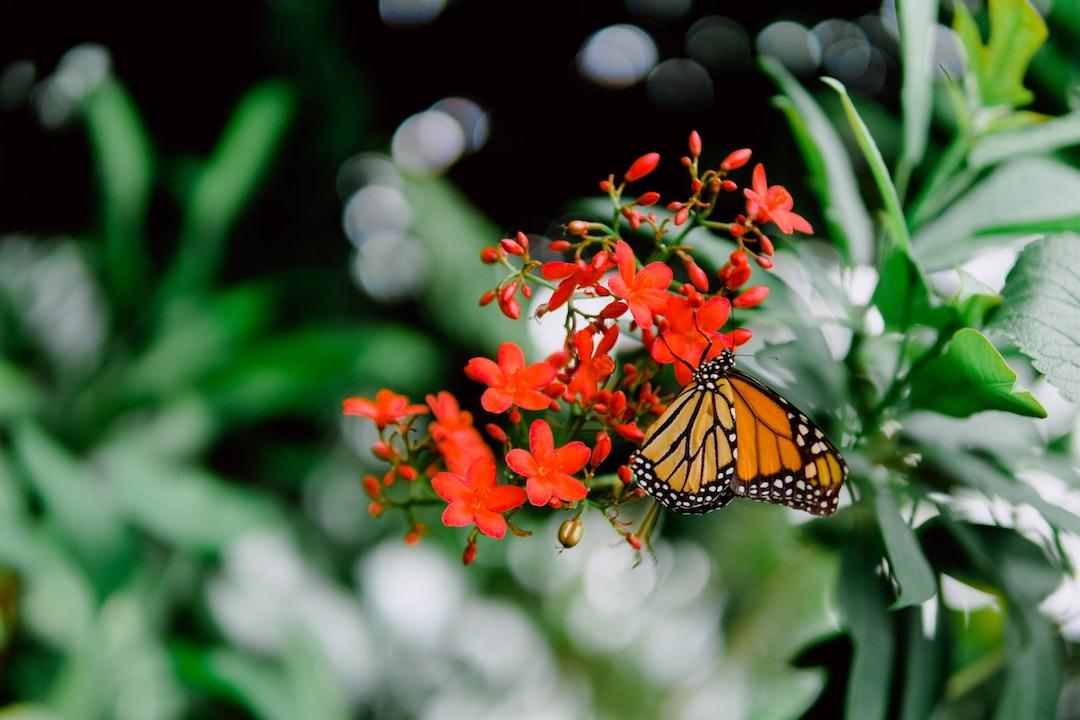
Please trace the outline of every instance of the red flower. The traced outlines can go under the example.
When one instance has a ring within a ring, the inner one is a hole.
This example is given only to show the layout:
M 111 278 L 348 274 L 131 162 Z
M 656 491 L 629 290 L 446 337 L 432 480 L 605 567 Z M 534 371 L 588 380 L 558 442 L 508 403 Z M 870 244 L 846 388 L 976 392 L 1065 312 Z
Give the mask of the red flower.
M 582 441 L 574 441 L 556 450 L 551 428 L 546 421 L 537 419 L 530 427 L 530 452 L 520 449 L 513 449 L 506 456 L 506 463 L 514 472 L 526 478 L 526 491 L 530 502 L 535 506 L 546 506 L 553 498 L 569 502 L 577 501 L 586 497 L 588 490 L 583 483 L 571 476 L 585 467 L 591 456 L 589 448 Z
M 730 314 L 730 302 L 724 297 L 711 297 L 696 312 L 687 300 L 673 296 L 665 313 L 668 323 L 667 329 L 661 334 L 661 339 L 652 344 L 651 355 L 657 363 L 675 363 L 676 379 L 684 385 L 691 380 L 692 372 L 688 365 L 696 368 L 703 359 L 711 359 L 727 346 L 718 331 L 727 321 Z M 708 357 L 702 357 L 708 347 Z
M 526 366 L 524 352 L 513 342 L 505 342 L 500 345 L 497 364 L 488 358 L 478 357 L 471 359 L 465 369 L 466 375 L 474 380 L 488 385 L 481 398 L 481 404 L 488 412 L 501 413 L 515 405 L 528 410 L 541 410 L 550 406 L 550 399 L 540 391 L 554 380 L 557 370 L 548 362 L 541 362 Z
M 602 251 L 595 254 L 589 263 L 579 259 L 574 263 L 559 261 L 553 261 L 544 264 L 541 271 L 545 278 L 551 280 L 562 279 L 548 303 L 548 311 L 556 309 L 566 302 L 578 287 L 590 287 L 595 285 L 612 265 L 610 253 Z
M 442 522 L 449 527 L 461 527 L 473 524 L 484 534 L 497 539 L 502 538 L 507 531 L 507 522 L 502 513 L 522 505 L 526 497 L 525 491 L 520 487 L 508 485 L 497 485 L 495 462 L 490 459 L 479 459 L 472 464 L 464 477 L 458 474 L 447 472 L 438 473 L 432 480 L 433 489 L 448 505 L 442 514 Z
M 640 272 L 636 271 L 634 253 L 627 243 L 620 240 L 616 246 L 615 253 L 620 275 L 610 278 L 608 285 L 614 295 L 626 301 L 635 320 L 643 329 L 651 329 L 653 322 L 653 313 L 663 312 L 669 296 L 667 289 L 671 282 L 673 274 L 671 268 L 661 262 L 654 262 L 644 267 Z
M 450 472 L 463 476 L 471 465 L 478 459 L 494 459 L 494 454 L 472 423 L 471 412 L 461 411 L 457 399 L 450 392 L 442 391 L 435 395 L 428 395 L 426 399 L 436 418 L 429 426 L 429 431 Z
M 381 389 L 376 394 L 374 401 L 361 397 L 348 398 L 343 401 L 343 414 L 348 415 L 356 415 L 372 419 L 380 430 L 391 424 L 409 416 L 427 413 L 427 408 L 421 404 L 414 404 L 410 405 L 407 397 L 395 393 L 388 389 Z
M 607 353 L 611 350 L 617 339 L 619 330 L 617 325 L 611 325 L 606 328 L 601 339 L 594 352 L 593 343 L 594 330 L 589 326 L 575 333 L 574 341 L 578 354 L 578 363 L 568 386 L 571 394 L 580 393 L 581 400 L 588 403 L 596 394 L 598 384 L 602 383 L 615 370 L 615 362 Z
M 792 212 L 793 200 L 786 188 L 780 185 L 768 186 L 763 165 L 758 162 L 753 171 L 752 189 L 744 189 L 744 194 L 747 200 L 746 211 L 748 216 L 752 217 L 759 224 L 772 221 L 786 234 L 790 234 L 795 230 L 806 233 L 812 233 L 813 229 L 809 222 L 799 215 Z

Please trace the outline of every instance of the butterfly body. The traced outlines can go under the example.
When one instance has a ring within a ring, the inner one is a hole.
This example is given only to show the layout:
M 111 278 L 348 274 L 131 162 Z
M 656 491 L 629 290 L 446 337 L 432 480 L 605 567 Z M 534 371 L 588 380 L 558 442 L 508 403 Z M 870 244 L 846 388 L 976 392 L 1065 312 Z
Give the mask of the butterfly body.
M 639 483 L 662 504 L 682 514 L 701 514 L 723 507 L 736 497 L 782 504 L 818 515 L 829 515 L 836 511 L 840 488 L 849 470 L 836 448 L 807 416 L 769 388 L 734 367 L 734 355 L 726 349 L 716 359 L 703 363 L 695 372 L 691 381 L 649 429 L 631 464 Z

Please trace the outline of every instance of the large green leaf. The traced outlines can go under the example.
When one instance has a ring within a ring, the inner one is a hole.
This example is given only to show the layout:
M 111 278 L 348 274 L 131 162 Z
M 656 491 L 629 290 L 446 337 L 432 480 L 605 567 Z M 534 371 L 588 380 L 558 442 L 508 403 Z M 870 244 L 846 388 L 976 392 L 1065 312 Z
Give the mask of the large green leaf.
M 95 88 L 86 98 L 81 108 L 86 125 L 101 194 L 102 226 L 105 241 L 103 269 L 110 278 L 114 297 L 121 303 L 133 301 L 137 293 L 145 289 L 149 267 L 149 256 L 144 237 L 146 215 L 149 209 L 154 169 L 150 139 L 134 102 L 121 84 L 109 78 Z
M 900 587 L 900 593 L 893 605 L 894 609 L 918 605 L 928 600 L 937 593 L 936 578 L 911 528 L 900 514 L 890 489 L 882 486 L 874 494 L 874 507 L 892 572 Z
M 904 637 L 905 649 L 904 681 L 901 693 L 900 720 L 925 720 L 933 715 L 933 711 L 944 692 L 949 666 L 950 644 L 947 610 L 944 603 L 938 602 L 936 617 L 932 621 L 932 627 L 925 627 L 921 608 L 912 608 L 904 611 L 905 629 Z
M 845 708 L 845 717 L 867 720 L 884 720 L 889 706 L 894 655 L 895 634 L 894 621 L 888 612 L 886 590 L 877 575 L 878 551 L 866 538 L 852 536 L 843 550 L 839 582 L 838 601 L 846 628 L 852 639 L 855 652 L 848 680 Z
M 1013 720 L 1017 718 L 1051 718 L 1056 716 L 1064 677 L 1062 648 L 1057 632 L 1033 605 L 1025 605 L 1013 609 L 1009 617 L 1006 638 L 1006 672 L 1001 694 L 994 716 L 995 720 Z
M 922 367 L 911 379 L 910 407 L 932 410 L 956 417 L 964 417 L 985 410 L 1001 410 L 1031 417 L 1046 417 L 1046 411 L 1030 392 L 1013 390 L 1017 378 L 997 350 L 981 333 L 971 328 L 964 328 L 954 334 L 942 354 Z
M 1010 130 L 989 134 L 976 141 L 969 156 L 969 163 L 975 167 L 985 167 L 1014 157 L 1052 152 L 1065 147 L 1080 144 L 1080 111 L 1075 111 L 1064 116 Z
M 994 320 L 993 327 L 1009 335 L 1032 360 L 1034 365 L 1070 401 L 1080 404 L 1080 236 L 1067 234 L 1037 240 L 1026 247 L 1007 277 L 1003 303 Z
M 44 401 L 43 395 L 29 375 L 21 368 L 0 358 L 0 420 L 9 420 L 33 414 L 43 407 Z
M 934 34 L 938 12 L 938 0 L 898 0 L 897 7 L 902 54 L 902 74 L 901 101 L 904 119 L 904 134 L 903 157 L 910 168 L 921 163 L 925 151 L 930 122 L 933 96 L 933 76 Z
M 234 355 L 231 361 L 206 377 L 199 386 L 219 416 L 234 421 L 252 421 L 285 413 L 309 413 L 323 417 L 332 412 L 341 398 L 358 388 L 367 390 L 384 386 L 404 392 L 430 391 L 436 387 L 446 373 L 446 358 L 440 349 L 423 334 L 406 327 L 386 324 L 349 327 L 311 327 L 250 345 Z
M 1006 244 L 1026 233 L 1037 232 L 1049 221 L 1080 216 L 1080 172 L 1060 162 L 1045 157 L 1027 157 L 1010 161 L 1000 166 L 954 203 L 938 219 L 922 228 L 913 238 L 922 265 L 929 270 L 941 270 L 966 262 L 982 249 Z M 1080 228 L 1080 222 L 1069 227 Z
M 784 93 L 777 103 L 786 116 L 797 141 L 810 174 L 811 184 L 823 209 L 830 236 L 843 244 L 854 262 L 867 263 L 873 261 L 874 245 L 872 221 L 859 192 L 857 180 L 849 156 L 839 135 L 817 102 L 787 70 L 774 58 L 766 56 L 759 59 L 762 67 Z
M 86 559 L 95 569 L 112 575 L 128 559 L 132 546 L 124 532 L 112 498 L 96 484 L 87 465 L 34 424 L 27 422 L 14 427 L 12 438 L 14 453 L 26 476 L 43 501 L 48 514 L 79 555 Z
M 292 118 L 295 102 L 293 90 L 282 81 L 265 81 L 248 91 L 239 102 L 216 146 L 195 180 L 185 203 L 179 248 L 160 289 L 164 305 L 172 297 L 192 295 L 204 291 L 222 266 L 227 235 L 269 168 Z
M 959 36 L 967 53 L 970 67 L 975 76 L 983 104 L 990 107 L 1000 105 L 1022 106 L 1031 102 L 1035 96 L 1023 86 L 1023 78 L 1034 55 L 1046 40 L 1048 33 L 1046 25 L 1029 0 L 989 0 L 990 33 L 988 41 L 984 44 L 977 26 L 963 3 L 955 3 L 954 29 Z
M 829 76 L 821 79 L 838 93 L 847 119 L 855 136 L 857 142 L 867 161 L 883 204 L 886 224 L 897 246 L 910 252 L 911 242 L 907 225 L 901 204 L 887 167 L 879 149 L 870 132 L 851 100 L 843 84 Z
M 886 258 L 882 266 L 878 283 L 871 301 L 880 311 L 887 330 L 903 332 L 916 323 L 926 323 L 932 310 L 930 292 L 926 278 L 909 253 L 897 247 Z
M 269 498 L 229 484 L 201 469 L 177 466 L 150 455 L 140 448 L 128 446 L 116 446 L 105 452 L 99 460 L 103 472 L 111 484 L 117 504 L 127 519 L 149 534 L 175 547 L 193 551 L 212 552 L 218 551 L 237 538 L 259 528 L 281 524 L 283 519 Z

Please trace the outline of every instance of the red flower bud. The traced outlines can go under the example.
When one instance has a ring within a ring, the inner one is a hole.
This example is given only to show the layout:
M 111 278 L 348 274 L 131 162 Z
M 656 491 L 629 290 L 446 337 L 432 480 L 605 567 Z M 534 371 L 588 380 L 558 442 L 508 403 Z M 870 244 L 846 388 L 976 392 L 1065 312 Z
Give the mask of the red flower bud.
M 650 191 L 641 195 L 636 199 L 635 204 L 644 207 L 653 205 L 660 200 L 660 194 L 654 191 Z
M 639 442 L 644 439 L 644 433 L 637 425 L 630 423 L 617 425 L 614 429 L 618 435 L 631 442 Z
M 569 353 L 565 350 L 558 350 L 547 357 L 545 361 L 557 369 L 564 367 L 568 361 L 570 357 Z
M 693 162 L 690 157 L 686 156 L 682 156 L 680 159 L 680 164 L 688 168 L 693 164 Z
M 625 181 L 632 182 L 638 180 L 646 176 L 655 170 L 660 160 L 660 154 L 653 152 L 644 155 L 635 160 L 624 176 Z
M 572 244 L 568 241 L 564 239 L 560 239 L 551 242 L 548 247 L 553 252 L 557 252 L 559 253 L 568 251 L 572 248 Z
M 669 211 L 676 211 L 682 207 L 683 203 L 676 201 L 672 201 L 666 206 Z
M 707 275 L 696 262 L 688 256 L 684 263 L 690 279 L 694 286 L 702 292 L 708 292 L 709 288 L 709 284 Z
M 590 464 L 595 468 L 600 466 L 610 453 L 612 448 L 612 442 L 610 437 L 606 432 L 602 431 L 597 434 L 594 448 L 591 455 Z
M 395 472 L 393 467 L 383 475 L 382 481 L 383 485 L 388 487 L 393 485 L 395 478 Z
M 475 542 L 469 542 L 464 550 L 462 557 L 463 565 L 468 566 L 474 562 L 477 554 L 477 546 Z
M 691 182 L 690 188 L 693 193 L 696 193 L 700 191 L 702 187 L 702 183 L 701 180 L 695 178 Z
M 397 472 L 400 477 L 407 481 L 414 481 L 418 474 L 414 468 L 405 464 L 397 466 Z
M 563 383 L 557 382 L 553 382 L 542 391 L 551 398 L 556 398 L 563 397 L 567 389 Z
M 645 496 L 646 492 L 644 488 L 639 486 L 634 488 L 630 493 L 631 497 L 639 499 Z
M 720 169 L 724 171 L 730 171 L 741 167 L 747 163 L 751 157 L 752 151 L 748 148 L 742 148 L 731 153 L 721 162 Z
M 418 544 L 421 538 L 421 534 L 415 530 L 411 530 L 406 533 L 404 537 L 404 541 L 407 546 L 414 546 Z
M 640 550 L 642 544 L 639 538 L 634 534 L 629 534 L 625 537 L 629 545 L 636 550 Z
M 518 281 L 514 281 L 502 287 L 499 291 L 499 300 L 502 305 L 508 302 L 513 298 L 518 286 Z
M 567 224 L 567 228 L 569 234 L 577 236 L 584 236 L 588 230 L 588 225 L 585 221 L 579 220 L 574 220 Z
M 378 478 L 373 475 L 365 475 L 362 482 L 365 493 L 371 498 L 376 499 L 381 495 L 381 489 Z
M 741 238 L 745 233 L 746 229 L 743 225 L 739 224 L 734 224 L 729 231 L 733 237 L 737 238 Z
M 769 293 L 769 288 L 765 286 L 754 286 L 749 288 L 733 299 L 732 306 L 740 308 L 751 308 L 761 304 L 767 297 Z
M 720 184 L 721 189 L 728 192 L 732 192 L 738 190 L 738 185 L 733 181 L 729 179 L 724 179 Z
M 500 242 L 501 247 L 507 252 L 514 255 L 521 256 L 525 254 L 524 248 L 514 240 L 509 238 L 503 238 Z
M 381 503 L 372 501 L 368 506 L 367 511 L 371 516 L 376 518 L 380 516 L 383 512 L 385 508 Z
M 699 157 L 702 151 L 702 141 L 698 132 L 695 130 L 690 133 L 688 145 L 690 152 L 693 157 Z
M 375 443 L 372 447 L 372 453 L 378 458 L 385 461 L 390 461 L 396 457 L 396 454 L 392 447 L 391 447 L 381 440 Z
M 618 301 L 613 301 L 606 306 L 599 315 L 599 317 L 606 320 L 620 317 L 627 311 L 628 307 L 626 303 Z
M 758 265 L 764 269 L 771 269 L 774 265 L 772 260 L 768 257 L 763 255 L 761 256 L 756 256 L 755 259 Z
M 674 220 L 675 226 L 680 226 L 686 222 L 689 216 L 689 212 L 688 208 L 683 207 L 675 215 Z
M 501 309 L 504 315 L 513 320 L 519 319 L 520 315 L 520 307 L 517 301 L 513 299 L 511 299 L 505 303 L 501 304 Z
M 495 290 L 489 290 L 482 295 L 479 302 L 479 306 L 485 306 L 491 303 L 495 298 L 497 294 Z
M 498 442 L 507 442 L 508 438 L 505 432 L 497 425 L 493 423 L 489 423 L 485 425 L 485 430 L 491 438 Z
M 599 181 L 599 187 L 602 192 L 609 193 L 613 188 L 613 183 L 609 180 L 606 179 Z
M 730 263 L 734 266 L 744 266 L 748 264 L 747 256 L 745 252 L 741 250 L 736 250 L 731 253 L 729 257 Z
M 630 468 L 626 465 L 620 465 L 617 471 L 617 474 L 621 482 L 625 485 L 629 485 L 632 478 L 632 474 Z
M 480 257 L 481 261 L 486 264 L 496 264 L 499 260 L 498 251 L 493 247 L 486 247 L 481 250 Z
M 521 291 L 523 296 L 528 299 L 531 299 L 533 295 L 533 291 L 531 287 L 527 283 L 523 283 L 521 287 Z
M 523 249 L 527 251 L 529 247 L 529 240 L 526 234 L 522 231 L 518 231 L 515 236 L 517 242 Z
M 734 290 L 746 283 L 749 279 L 752 271 L 749 265 L 739 265 L 734 267 L 724 282 L 728 288 Z
M 742 345 L 749 341 L 752 338 L 753 334 L 749 329 L 741 328 L 737 328 L 725 335 L 733 347 L 737 347 Z
M 520 411 L 516 407 L 512 407 L 509 412 L 508 416 L 511 422 L 516 425 L 520 423 L 522 418 Z
M 759 239 L 761 250 L 765 255 L 771 256 L 774 255 L 774 247 L 770 239 L 766 236 L 760 234 Z

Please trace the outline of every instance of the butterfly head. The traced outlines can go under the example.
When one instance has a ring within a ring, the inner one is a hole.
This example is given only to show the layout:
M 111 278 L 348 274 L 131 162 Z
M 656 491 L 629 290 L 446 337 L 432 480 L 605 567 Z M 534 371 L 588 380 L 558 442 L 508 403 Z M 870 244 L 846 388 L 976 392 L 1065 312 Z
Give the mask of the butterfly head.
M 731 371 L 735 364 L 735 354 L 729 349 L 723 349 L 717 357 L 702 364 L 697 371 L 696 376 L 702 379 L 709 377 L 709 379 L 716 379 L 725 375 Z

